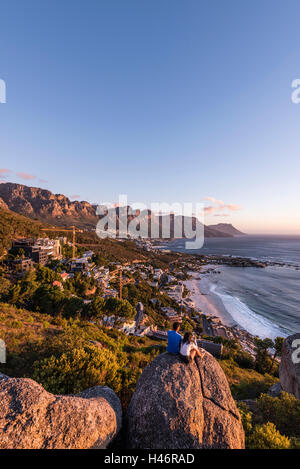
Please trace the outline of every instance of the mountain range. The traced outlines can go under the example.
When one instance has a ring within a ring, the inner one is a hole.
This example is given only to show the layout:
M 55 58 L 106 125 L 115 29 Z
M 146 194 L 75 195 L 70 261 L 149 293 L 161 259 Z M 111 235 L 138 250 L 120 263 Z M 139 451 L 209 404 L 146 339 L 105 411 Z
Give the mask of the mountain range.
M 45 189 L 8 182 L 0 184 L 0 207 L 3 209 L 8 209 L 24 216 L 50 224 L 58 226 L 69 226 L 74 225 L 81 229 L 94 231 L 99 218 L 96 212 L 96 205 L 93 205 L 86 201 L 72 201 L 66 196 L 62 194 L 54 194 L 50 191 Z M 222 223 L 215 225 L 204 226 L 205 237 L 230 237 L 243 234 L 231 225 Z M 152 212 L 149 210 L 144 212 L 144 216 L 149 218 Z M 194 216 L 192 222 L 194 227 L 198 221 Z M 162 217 L 156 217 L 160 226 L 162 222 Z M 117 218 L 119 215 L 119 210 L 117 210 Z

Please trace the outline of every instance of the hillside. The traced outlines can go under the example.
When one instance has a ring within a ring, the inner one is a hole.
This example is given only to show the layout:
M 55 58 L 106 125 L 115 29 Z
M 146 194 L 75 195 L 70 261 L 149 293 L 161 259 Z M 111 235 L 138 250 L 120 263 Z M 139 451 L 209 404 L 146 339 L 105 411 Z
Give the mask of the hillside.
M 40 222 L 31 220 L 21 215 L 16 214 L 4 208 L 0 204 L 0 255 L 2 255 L 5 250 L 10 247 L 11 243 L 11 238 L 17 237 L 21 237 L 38 236 L 40 228 L 43 226 Z
M 217 230 L 215 231 L 223 233 L 226 235 L 235 236 L 239 236 L 244 235 L 246 234 L 242 232 L 237 229 L 231 224 L 224 223 L 220 223 L 218 224 L 212 225 L 208 225 L 208 228 L 212 230 Z
M 100 240 L 97 236 L 95 232 L 90 232 L 86 232 L 78 233 L 76 243 L 78 248 L 87 249 L 92 249 L 95 253 L 100 255 L 104 262 L 132 262 L 135 260 L 141 260 L 155 262 L 157 266 L 163 268 L 168 266 L 176 257 L 177 253 L 162 253 L 158 255 L 141 251 L 137 249 L 134 242 L 129 240 L 121 242 L 114 239 L 104 239 Z M 18 214 L 0 206 L 0 256 L 2 256 L 11 245 L 12 238 L 25 237 L 36 237 L 41 236 L 41 228 L 45 229 L 49 226 L 40 222 Z M 58 228 L 57 232 L 54 231 L 44 232 L 44 236 L 54 237 L 62 234 Z M 65 232 L 71 242 L 72 235 Z

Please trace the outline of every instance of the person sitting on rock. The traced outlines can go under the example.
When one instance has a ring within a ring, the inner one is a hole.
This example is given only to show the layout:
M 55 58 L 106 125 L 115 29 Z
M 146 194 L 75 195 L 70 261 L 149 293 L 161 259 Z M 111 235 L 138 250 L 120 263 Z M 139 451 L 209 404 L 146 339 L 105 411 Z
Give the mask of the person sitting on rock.
M 180 323 L 174 321 L 173 326 L 173 330 L 169 330 L 168 333 L 168 337 L 167 352 L 175 354 L 178 354 L 182 337 L 179 333 L 180 327 Z
M 186 332 L 182 341 L 181 340 L 180 349 L 180 355 L 186 363 L 188 363 L 194 360 L 195 356 L 201 357 L 202 359 L 203 355 L 200 351 L 195 340 L 194 339 L 193 334 L 190 332 Z

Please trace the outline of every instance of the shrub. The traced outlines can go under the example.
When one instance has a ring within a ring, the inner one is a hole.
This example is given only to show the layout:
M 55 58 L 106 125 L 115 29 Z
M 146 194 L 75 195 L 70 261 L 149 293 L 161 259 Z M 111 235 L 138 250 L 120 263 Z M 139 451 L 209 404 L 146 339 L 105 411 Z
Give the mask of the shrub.
M 278 381 L 276 379 L 266 374 L 266 375 L 258 377 L 254 377 L 253 379 L 249 380 L 248 379 L 244 380 L 242 379 L 239 384 L 233 384 L 231 387 L 232 394 L 235 399 L 254 399 L 259 397 L 263 393 L 267 392 L 270 387 Z
M 292 395 L 285 392 L 282 392 L 280 397 L 275 398 L 265 394 L 261 395 L 261 396 L 257 403 L 265 421 L 269 421 L 274 423 L 280 432 L 289 436 L 298 437 L 300 436 L 300 400 L 298 400 Z
M 255 363 L 255 362 L 252 356 L 249 354 L 245 352 L 241 351 L 242 352 L 238 352 L 234 357 L 234 360 L 240 367 L 248 369 L 254 369 Z
M 58 358 L 53 355 L 49 357 L 35 362 L 33 366 L 34 369 L 33 378 L 44 386 L 46 390 L 55 394 L 64 394 L 77 393 L 92 386 L 101 385 L 106 385 L 112 388 L 117 392 L 121 389 L 121 379 L 119 371 L 119 365 L 115 355 L 109 350 L 92 346 L 84 346 L 86 347 L 71 350 L 64 353 Z
M 245 403 L 241 402 L 239 402 L 238 406 L 241 417 L 242 422 L 245 433 L 246 439 L 251 433 L 253 428 L 252 421 L 252 416 L 251 412 L 249 412 L 247 407 Z
M 253 430 L 251 434 L 246 438 L 246 447 L 249 449 L 291 449 L 291 443 L 288 437 L 280 434 L 273 423 L 268 422 L 262 425 L 256 425 Z

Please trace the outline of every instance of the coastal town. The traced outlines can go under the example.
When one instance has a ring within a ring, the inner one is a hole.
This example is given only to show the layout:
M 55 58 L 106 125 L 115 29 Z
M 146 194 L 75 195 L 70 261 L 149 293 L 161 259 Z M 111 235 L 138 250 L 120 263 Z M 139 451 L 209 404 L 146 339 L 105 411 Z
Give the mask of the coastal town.
M 18 280 L 36 268 L 48 268 L 56 274 L 51 286 L 53 290 L 65 291 L 66 283 L 75 278 L 89 281 L 90 287 L 80 295 L 72 292 L 71 297 L 78 299 L 78 310 L 73 311 L 74 315 L 80 314 L 82 307 L 88 308 L 96 297 L 101 297 L 105 301 L 111 298 L 121 301 L 128 299 L 128 289 L 146 284 L 151 294 L 144 302 L 142 298 L 134 303 L 130 301 L 135 311 L 135 315 L 109 313 L 101 314 L 97 320 L 98 324 L 107 328 L 116 329 L 126 334 L 141 337 L 146 336 L 163 341 L 167 339 L 167 331 L 175 321 L 182 324 L 185 329 L 194 331 L 199 345 L 218 357 L 222 355 L 222 339 L 234 341 L 238 340 L 246 352 L 253 356 L 255 352 L 254 339 L 250 334 L 236 325 L 230 327 L 223 323 L 220 318 L 206 311 L 197 309 L 192 293 L 186 286 L 187 280 L 195 276 L 200 280 L 202 275 L 212 272 L 217 273 L 216 267 L 221 264 L 243 267 L 245 266 L 266 267 L 263 263 L 248 259 L 211 256 L 187 256 L 174 252 L 169 267 L 157 268 L 143 258 L 144 253 L 158 256 L 172 252 L 167 249 L 162 250 L 159 242 L 138 239 L 134 242 L 142 257 L 126 263 L 112 262 L 101 265 L 98 261 L 98 255 L 92 250 L 86 250 L 79 246 L 74 250 L 74 243 L 62 235 L 52 239 L 47 237 L 35 238 L 18 238 L 12 240 L 11 247 L 2 260 L 2 267 L 7 275 L 13 282 Z M 71 255 L 77 250 L 76 257 Z

